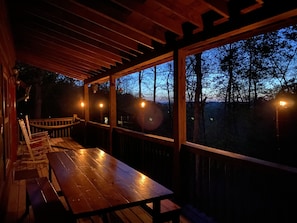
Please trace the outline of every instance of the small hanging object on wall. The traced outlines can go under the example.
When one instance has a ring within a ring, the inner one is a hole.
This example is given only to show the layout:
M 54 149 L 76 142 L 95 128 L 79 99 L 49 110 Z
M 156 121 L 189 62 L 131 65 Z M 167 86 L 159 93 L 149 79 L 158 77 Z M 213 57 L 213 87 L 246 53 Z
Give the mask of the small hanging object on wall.
M 94 94 L 98 91 L 98 84 L 93 84 L 92 83 L 91 88 Z
M 33 86 L 31 85 L 28 86 L 27 84 L 20 80 L 17 80 L 18 90 L 24 89 L 24 96 L 21 97 L 17 99 L 17 102 L 23 101 L 24 100 L 26 102 L 29 100 L 31 88 Z M 22 90 L 21 92 L 23 92 Z
M 26 87 L 25 92 L 25 99 L 24 97 L 25 102 L 27 102 L 29 98 L 30 94 L 30 92 L 32 85 L 29 85 L 31 86 Z
M 12 70 L 12 75 L 10 77 L 14 79 L 16 85 L 19 86 L 20 84 L 20 80 L 18 79 L 19 73 L 19 69 L 18 69 L 15 67 L 13 67 Z

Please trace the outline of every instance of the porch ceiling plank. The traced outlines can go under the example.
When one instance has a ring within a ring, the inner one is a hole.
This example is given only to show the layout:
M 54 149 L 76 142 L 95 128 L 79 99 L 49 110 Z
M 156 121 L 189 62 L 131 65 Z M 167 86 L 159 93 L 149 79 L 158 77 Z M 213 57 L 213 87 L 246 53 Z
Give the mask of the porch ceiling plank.
M 122 27 L 132 30 L 157 42 L 162 44 L 166 44 L 166 40 L 164 34 L 167 30 L 154 23 L 149 19 L 146 18 L 142 15 L 130 11 L 122 7 L 117 6 L 113 6 L 110 1 L 104 1 L 82 0 L 73 0 L 82 6 L 84 6 L 88 9 L 92 9 L 91 11 L 98 15 L 107 19 L 111 22 L 115 23 Z
M 81 62 L 74 60 L 68 60 L 67 58 L 63 57 L 61 57 L 59 58 L 54 55 L 51 55 L 49 54 L 45 57 L 41 57 L 43 58 L 54 64 L 56 64 L 62 67 L 69 68 L 75 70 L 76 72 L 87 73 L 91 72 L 92 70 L 96 70 L 97 68 L 89 64 L 82 62 Z M 26 58 L 26 53 L 27 55 L 27 60 L 32 60 L 36 59 L 41 56 L 42 56 L 43 53 L 42 52 L 38 53 L 34 52 L 34 54 L 30 54 L 29 50 L 24 49 L 24 50 L 18 52 L 18 54 L 21 61 L 24 58 Z M 103 67 L 98 67 L 98 71 L 99 70 L 103 70 Z M 34 55 L 33 59 L 32 56 L 32 55 Z M 66 66 L 65 64 L 66 62 Z
M 138 45 L 134 42 L 130 40 L 113 36 L 117 39 L 112 39 L 102 35 L 101 33 L 103 30 L 102 28 L 97 26 L 94 24 L 87 22 L 89 21 L 84 21 L 80 18 L 75 17 L 67 12 L 60 12 L 63 13 L 68 13 L 67 18 L 70 18 L 67 21 L 58 17 L 53 17 L 51 13 L 48 11 L 45 13 L 38 10 L 32 10 L 32 8 L 28 10 L 28 16 L 30 16 L 37 18 L 47 22 L 52 25 L 49 27 L 55 27 L 56 26 L 61 28 L 56 31 L 60 33 L 62 29 L 68 32 L 66 34 L 76 33 L 74 34 L 85 36 L 83 37 L 89 38 L 95 41 L 97 41 L 108 46 L 124 52 L 133 56 L 137 56 L 134 54 L 138 53 L 142 54 L 142 52 L 138 50 Z M 87 29 L 84 27 L 88 27 L 93 24 L 92 28 Z M 50 26 L 46 26 L 44 27 L 48 27 Z
M 64 39 L 74 39 L 83 43 L 85 43 L 92 46 L 97 46 L 108 53 L 111 53 L 115 55 L 122 55 L 122 58 L 129 60 L 129 54 L 130 56 L 134 56 L 136 55 L 128 51 L 120 53 L 122 52 L 113 46 L 107 45 L 106 44 L 101 42 L 96 39 L 91 38 L 88 36 L 86 36 L 68 29 L 66 29 L 60 26 L 57 26 L 47 21 L 41 20 L 40 22 L 36 17 L 34 21 L 27 25 L 28 26 L 37 30 L 37 31 L 47 33 L 54 36 L 59 35 L 60 37 L 64 36 Z M 125 58 L 124 55 L 128 55 Z
M 45 1 L 73 14 L 78 17 L 88 20 L 100 26 L 118 34 L 126 37 L 146 47 L 153 49 L 152 41 L 148 36 L 142 35 L 139 31 L 130 28 L 122 22 L 116 21 L 109 16 L 98 12 L 93 9 L 73 1 L 69 0 L 59 1 L 61 0 L 43 0 Z
M 62 58 L 64 57 L 65 59 L 76 61 L 79 63 L 81 61 L 92 66 L 93 67 L 97 69 L 101 66 L 109 68 L 110 64 L 106 63 L 105 63 L 97 58 L 98 57 L 93 57 L 88 54 L 85 54 L 80 51 L 76 51 L 72 48 L 68 48 L 62 45 L 57 44 L 52 42 L 50 43 L 46 41 L 40 40 L 39 39 L 37 44 L 36 42 L 36 38 L 31 38 L 33 39 L 28 39 L 26 44 L 28 49 L 33 53 L 37 53 L 39 52 L 41 57 L 42 56 L 47 57 L 48 55 L 52 55 L 56 57 L 57 59 Z M 52 48 L 57 48 L 60 50 L 56 51 L 52 51 Z M 34 50 L 31 49 L 34 47 Z
M 30 65 L 35 66 L 48 71 L 54 72 L 58 74 L 62 74 L 67 76 L 73 78 L 80 80 L 83 76 L 86 79 L 90 78 L 91 75 L 84 73 L 80 72 L 76 69 L 71 68 L 71 69 L 64 66 L 58 65 L 49 60 L 45 58 L 39 58 L 38 56 L 34 55 L 26 55 L 23 59 L 21 53 L 19 57 L 24 63 L 32 64 Z
M 78 42 L 74 39 L 67 39 L 62 37 L 61 35 L 58 39 L 59 35 L 50 35 L 45 33 L 41 33 L 33 29 L 27 28 L 28 27 L 23 27 L 23 37 L 28 37 L 29 40 L 33 39 L 37 42 L 34 43 L 37 44 L 40 42 L 48 42 L 49 44 L 54 43 L 73 50 L 86 55 L 86 57 L 91 56 L 89 57 L 96 58 L 103 62 L 101 63 L 106 65 L 105 66 L 109 67 L 109 65 L 116 65 L 116 63 L 122 63 L 121 58 L 115 54 L 108 57 L 100 48 L 96 48 L 83 42 Z M 57 52 L 59 52 L 51 49 L 50 47 L 49 51 Z
M 77 63 L 73 61 L 67 61 L 69 62 L 66 67 L 65 64 L 65 58 L 58 58 L 51 55 L 46 56 L 48 57 L 41 57 L 43 58 L 38 60 L 44 62 L 47 64 L 51 64 L 51 65 L 56 68 L 52 72 L 57 72 L 63 68 L 69 72 L 69 71 L 73 71 L 75 73 L 80 73 L 84 76 L 89 78 L 92 77 L 91 73 L 90 71 L 95 69 L 93 68 L 85 67 L 88 65 L 83 65 Z M 42 53 L 38 54 L 39 53 L 30 54 L 29 50 L 24 50 L 20 52 L 18 52 L 19 60 L 23 62 L 30 62 L 34 63 L 34 61 L 39 59 Z
M 126 49 L 134 51 L 142 55 L 142 52 L 138 50 L 138 43 L 129 39 L 112 32 L 85 19 L 74 15 L 66 11 L 49 4 L 40 4 L 41 2 L 40 0 L 39 5 L 38 8 L 33 8 L 31 7 L 25 10 L 27 13 L 37 17 L 55 24 L 55 25 L 60 26 L 66 29 L 69 29 L 75 32 L 80 33 L 93 39 L 96 39 L 108 45 L 115 47 L 115 43 L 116 44 Z M 55 14 L 65 14 L 63 15 L 69 19 L 66 20 L 61 17 L 55 16 Z
M 82 48 L 86 50 L 87 51 L 89 51 L 99 57 L 101 56 L 103 60 L 108 61 L 111 63 L 117 62 L 118 63 L 122 63 L 122 60 L 126 60 L 128 61 L 130 60 L 128 56 L 123 54 L 122 57 L 116 52 L 107 51 L 107 49 L 103 49 L 102 47 L 84 42 L 70 36 L 65 35 L 61 33 L 59 33 L 54 30 L 43 32 L 39 28 L 35 28 L 35 26 L 32 27 L 32 23 L 31 26 L 25 26 L 21 28 L 24 30 L 18 30 L 22 32 L 24 31 L 26 34 L 26 31 L 30 30 L 27 37 L 32 39 L 35 35 L 36 38 L 40 37 L 40 39 L 43 39 L 50 42 L 54 42 L 59 40 L 59 41 L 64 43 L 68 43 L 69 47 L 73 46 L 77 46 L 74 48 Z M 58 49 L 51 49 L 54 51 L 58 51 Z

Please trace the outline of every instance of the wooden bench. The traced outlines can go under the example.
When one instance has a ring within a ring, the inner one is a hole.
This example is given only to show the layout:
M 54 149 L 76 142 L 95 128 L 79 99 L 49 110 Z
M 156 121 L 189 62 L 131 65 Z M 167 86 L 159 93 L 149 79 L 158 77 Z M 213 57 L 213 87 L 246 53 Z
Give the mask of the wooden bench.
M 191 205 L 187 204 L 188 205 L 184 205 L 181 212 L 181 215 L 186 218 L 189 222 L 194 223 L 216 223 L 216 221 L 210 217 L 208 216 L 204 213 L 200 211 Z
M 154 220 L 152 219 L 153 213 L 153 203 L 149 203 L 144 206 L 140 207 L 140 206 L 133 207 L 121 210 L 115 211 L 111 216 L 111 222 L 120 222 L 127 223 L 125 222 L 141 223 L 145 222 L 146 223 L 151 222 Z M 180 219 L 181 207 L 176 204 L 172 201 L 168 199 L 166 199 L 161 201 L 161 214 L 159 220 L 159 222 L 166 222 L 179 223 Z
M 169 199 L 163 199 L 165 200 L 161 200 L 161 208 L 160 222 L 171 221 L 174 223 L 179 223 L 180 221 L 180 219 L 181 207 L 179 206 Z M 153 215 L 153 203 L 147 203 L 144 208 L 147 211 L 152 215 Z
M 35 178 L 26 180 L 26 209 L 25 213 L 28 214 L 29 212 L 29 206 L 31 205 L 34 214 L 34 218 L 36 223 L 44 223 L 61 222 L 65 223 L 72 222 L 76 222 L 71 216 L 69 212 L 65 207 L 61 201 L 56 191 L 50 182 L 47 177 L 41 177 L 39 178 Z

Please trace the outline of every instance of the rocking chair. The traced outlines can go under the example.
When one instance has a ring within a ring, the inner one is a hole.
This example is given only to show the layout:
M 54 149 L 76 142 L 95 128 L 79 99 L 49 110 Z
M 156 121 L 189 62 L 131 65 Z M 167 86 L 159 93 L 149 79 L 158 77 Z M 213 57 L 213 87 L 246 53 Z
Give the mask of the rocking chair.
M 19 119 L 19 124 L 23 135 L 25 140 L 27 151 L 22 155 L 28 155 L 28 157 L 21 160 L 23 161 L 20 162 L 26 163 L 35 164 L 34 165 L 43 163 L 45 164 L 49 163 L 45 154 L 51 151 L 51 147 L 49 143 L 49 136 L 38 137 L 30 139 L 25 123 L 23 119 Z

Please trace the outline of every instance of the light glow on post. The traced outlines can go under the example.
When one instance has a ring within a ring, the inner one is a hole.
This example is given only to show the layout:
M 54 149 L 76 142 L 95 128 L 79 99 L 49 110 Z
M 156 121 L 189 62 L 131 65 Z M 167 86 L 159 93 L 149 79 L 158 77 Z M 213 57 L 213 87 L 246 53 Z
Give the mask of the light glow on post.
M 144 108 L 146 104 L 145 103 L 143 100 L 140 105 L 142 109 L 143 108 Z
M 287 106 L 288 103 L 286 101 L 280 100 L 279 102 L 279 106 L 283 107 Z

